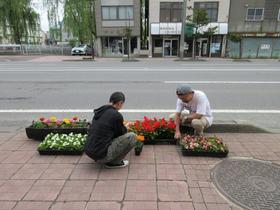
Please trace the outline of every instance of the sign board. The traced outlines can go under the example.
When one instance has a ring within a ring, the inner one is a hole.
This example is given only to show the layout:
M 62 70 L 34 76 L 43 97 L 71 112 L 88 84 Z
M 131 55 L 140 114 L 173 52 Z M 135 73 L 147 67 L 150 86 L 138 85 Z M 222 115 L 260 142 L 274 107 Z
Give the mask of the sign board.
M 151 35 L 180 35 L 181 33 L 181 31 L 182 23 L 177 22 L 179 23 L 151 23 Z M 227 34 L 228 32 L 228 23 L 209 23 L 209 24 L 203 27 L 201 27 L 200 32 L 202 33 L 208 31 L 209 28 L 217 27 L 217 28 L 214 34 L 221 34 L 219 35 Z M 190 36 L 193 32 L 193 28 L 187 25 L 186 24 L 185 31 L 186 29 L 185 34 L 191 33 L 188 35 Z
M 180 23 L 152 23 L 151 26 L 151 34 L 154 35 L 179 35 L 181 34 L 181 30 L 182 24 Z
M 261 45 L 260 49 L 263 50 L 269 50 L 271 46 L 270 44 L 261 44 Z

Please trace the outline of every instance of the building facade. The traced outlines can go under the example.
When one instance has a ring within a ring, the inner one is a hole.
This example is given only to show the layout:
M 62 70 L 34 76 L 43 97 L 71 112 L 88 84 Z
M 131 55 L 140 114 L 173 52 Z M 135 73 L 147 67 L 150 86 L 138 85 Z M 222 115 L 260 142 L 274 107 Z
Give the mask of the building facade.
M 96 31 L 97 37 L 95 47 L 99 56 L 107 56 L 111 57 L 122 56 L 127 55 L 129 50 L 128 43 L 126 36 L 126 32 L 129 28 L 131 31 L 131 53 L 136 54 L 140 51 L 140 0 L 96 0 L 95 3 L 96 25 Z
M 230 5 L 229 26 L 229 34 L 237 34 L 242 40 L 237 42 L 238 41 L 228 40 L 228 53 L 230 57 L 239 57 L 240 55 L 245 58 L 280 58 L 280 0 L 232 0 Z
M 182 22 L 182 16 L 183 0 L 149 0 L 149 23 L 150 27 L 149 48 L 149 57 L 166 57 L 179 56 L 179 51 Z M 205 9 L 210 23 L 202 29 L 203 31 L 207 31 L 209 27 L 217 27 L 214 35 L 210 40 L 210 37 L 206 37 L 198 39 L 195 44 L 197 55 L 202 57 L 212 55 L 210 56 L 224 57 L 226 50 L 226 36 L 228 32 L 228 19 L 230 0 L 187 0 L 186 16 L 191 16 L 193 12 L 192 8 L 198 8 Z M 188 25 L 186 25 L 185 35 L 184 52 L 185 56 L 192 56 L 193 41 L 192 36 L 188 35 Z

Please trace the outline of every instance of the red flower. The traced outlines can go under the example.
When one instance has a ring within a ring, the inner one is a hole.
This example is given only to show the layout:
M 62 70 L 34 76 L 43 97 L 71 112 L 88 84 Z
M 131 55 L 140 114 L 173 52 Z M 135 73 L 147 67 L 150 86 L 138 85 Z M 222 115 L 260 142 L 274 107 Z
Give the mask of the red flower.
M 44 117 L 40 117 L 40 121 L 42 122 L 46 119 Z
M 72 120 L 77 121 L 78 119 L 78 117 L 76 116 L 72 118 L 74 119 Z
M 153 126 L 154 126 L 154 129 L 156 129 L 160 128 L 161 125 L 160 122 L 156 121 Z

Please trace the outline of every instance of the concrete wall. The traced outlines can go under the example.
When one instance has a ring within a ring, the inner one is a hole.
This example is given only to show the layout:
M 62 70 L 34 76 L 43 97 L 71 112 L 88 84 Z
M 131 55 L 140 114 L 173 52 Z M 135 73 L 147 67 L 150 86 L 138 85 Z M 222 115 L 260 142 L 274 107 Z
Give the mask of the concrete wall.
M 230 4 L 230 0 L 187 0 L 187 7 L 194 7 L 194 2 L 219 2 L 218 21 L 219 22 L 228 22 L 229 8 Z M 183 2 L 183 0 L 150 0 L 149 3 L 149 21 L 150 23 L 159 22 L 160 20 L 160 2 Z M 192 10 L 186 10 L 186 12 L 187 16 L 192 15 Z
M 277 16 L 279 11 L 280 4 L 280 0 L 231 0 L 230 6 L 229 23 L 229 32 L 237 32 L 244 33 L 255 32 L 259 33 L 266 32 L 280 32 L 280 21 L 277 20 Z M 247 8 L 264 8 L 264 21 L 246 21 Z
M 124 36 L 124 28 L 130 25 L 132 28 L 132 36 L 140 36 L 140 0 L 97 0 L 95 1 L 96 23 L 96 27 L 97 35 L 98 37 L 103 36 Z M 102 19 L 101 5 L 111 6 L 116 5 L 124 5 L 128 6 L 129 5 L 133 6 L 134 10 L 134 15 L 133 20 L 129 21 L 126 20 L 122 21 L 116 20 L 118 21 L 112 21 L 108 20 L 104 21 Z

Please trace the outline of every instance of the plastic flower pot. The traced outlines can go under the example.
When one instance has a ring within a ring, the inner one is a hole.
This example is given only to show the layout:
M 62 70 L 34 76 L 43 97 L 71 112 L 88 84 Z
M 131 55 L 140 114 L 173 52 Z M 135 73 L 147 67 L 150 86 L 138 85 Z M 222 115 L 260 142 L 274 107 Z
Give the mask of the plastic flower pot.
M 136 156 L 140 156 L 140 155 L 142 151 L 144 143 L 143 145 L 143 143 L 138 141 L 136 144 L 135 149 L 135 154 Z

